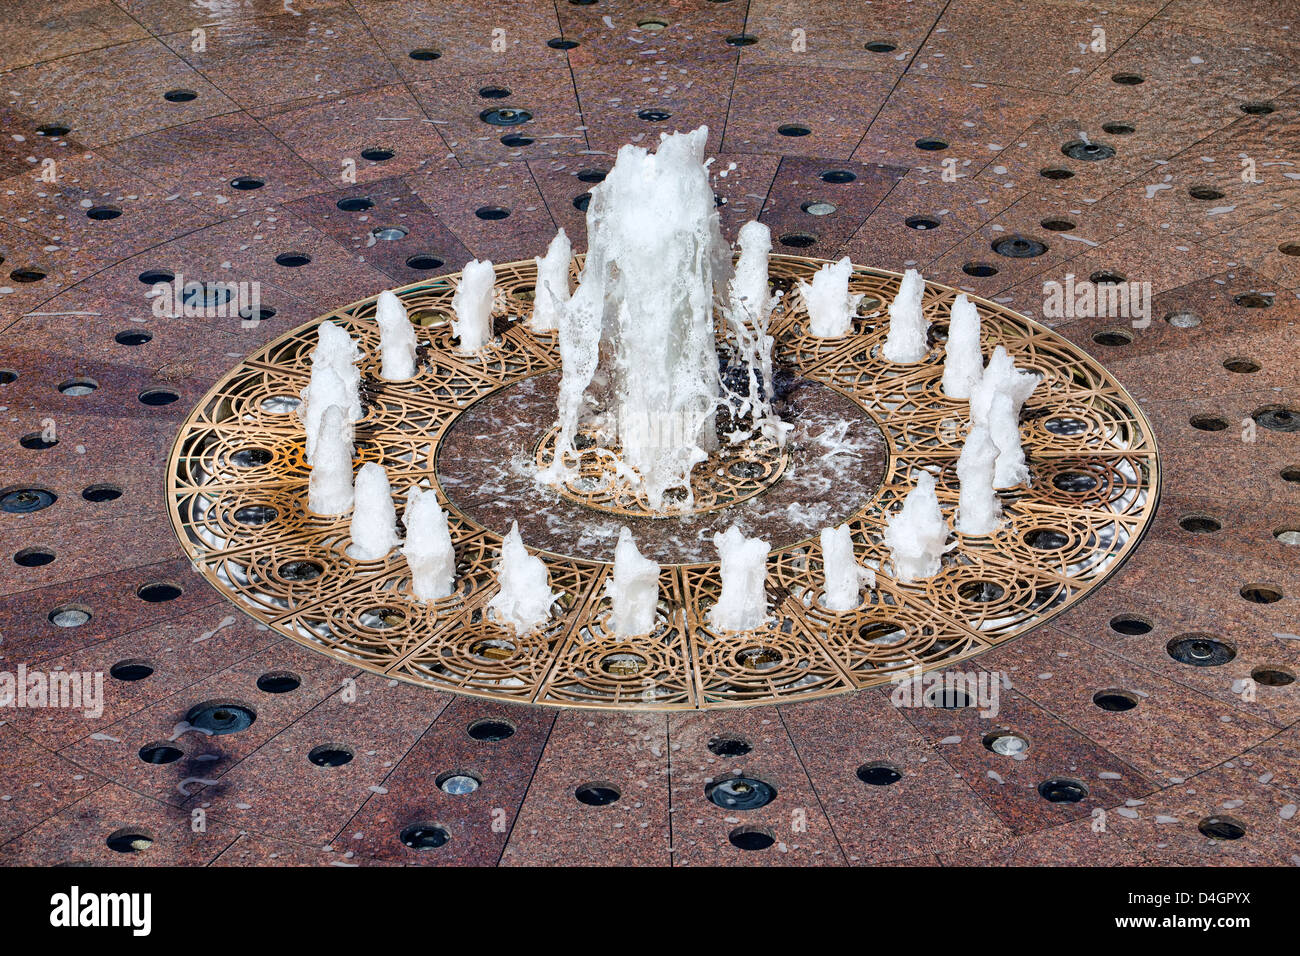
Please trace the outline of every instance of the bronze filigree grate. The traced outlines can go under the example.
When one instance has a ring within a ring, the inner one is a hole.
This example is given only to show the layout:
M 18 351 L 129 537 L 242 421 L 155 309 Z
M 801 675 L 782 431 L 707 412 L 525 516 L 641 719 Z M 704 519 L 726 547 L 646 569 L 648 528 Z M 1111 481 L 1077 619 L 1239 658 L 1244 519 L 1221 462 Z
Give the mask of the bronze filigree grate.
M 440 480 L 439 453 L 449 431 L 475 403 L 559 369 L 556 337 L 527 329 L 535 272 L 533 261 L 497 266 L 496 337 L 480 355 L 457 355 L 449 323 L 456 275 L 420 282 L 398 290 L 418 328 L 420 369 L 409 383 L 388 383 L 377 377 L 379 337 L 372 298 L 336 310 L 261 347 L 216 385 L 185 422 L 172 450 L 168 494 L 174 528 L 197 570 L 244 611 L 293 640 L 369 671 L 458 693 L 542 705 L 660 710 L 721 708 L 814 698 L 890 682 L 920 668 L 946 668 L 1050 619 L 1101 583 L 1135 547 L 1154 511 L 1160 479 L 1152 429 L 1124 388 L 1082 350 L 1023 316 L 979 298 L 985 355 L 998 345 L 1044 379 L 1025 407 L 1022 429 L 1032 482 L 1002 494 L 1005 524 L 989 537 L 957 536 L 938 576 L 905 586 L 888 575 L 882 528 L 923 469 L 936 476 L 940 500 L 950 517 L 958 497 L 955 465 L 964 438 L 966 406 L 941 394 L 942 340 L 955 289 L 928 282 L 923 303 L 932 320 L 930 353 L 922 362 L 896 366 L 877 355 L 887 330 L 879 308 L 897 291 L 899 275 L 857 267 L 851 290 L 868 294 L 852 334 L 831 340 L 810 336 L 795 280 L 812 276 L 821 260 L 773 255 L 770 275 L 787 296 L 773 319 L 777 362 L 855 402 L 878 424 L 885 446 L 884 477 L 849 515 L 858 560 L 877 568 L 877 585 L 853 612 L 828 612 L 820 601 L 821 558 L 815 529 L 773 549 L 768 566 L 769 622 L 756 632 L 714 633 L 705 618 L 720 589 L 717 563 L 663 563 L 658 621 L 653 633 L 628 640 L 611 635 L 605 584 L 613 565 L 587 555 L 541 550 L 557 598 L 547 626 L 527 636 L 504 632 L 487 614 L 504 527 L 488 527 L 457 506 Z M 399 497 L 412 485 L 436 489 L 448 510 L 458 558 L 457 592 L 427 605 L 411 596 L 405 559 L 396 550 L 380 561 L 360 561 L 348 556 L 349 521 L 308 513 L 302 429 L 292 412 L 307 381 L 316 325 L 327 318 L 343 326 L 362 346 L 364 416 L 356 425 L 357 463 L 383 464 Z M 782 457 L 757 455 L 758 467 L 741 467 L 712 491 L 720 507 L 781 485 Z M 596 510 L 639 515 L 637 500 L 579 487 L 564 496 Z M 546 453 L 534 440 L 529 455 Z

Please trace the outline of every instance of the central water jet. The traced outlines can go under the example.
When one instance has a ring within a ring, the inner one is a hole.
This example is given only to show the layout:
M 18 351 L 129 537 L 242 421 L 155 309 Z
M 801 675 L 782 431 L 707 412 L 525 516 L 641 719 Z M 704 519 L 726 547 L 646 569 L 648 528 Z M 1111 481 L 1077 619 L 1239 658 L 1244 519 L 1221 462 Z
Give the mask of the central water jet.
M 538 479 L 554 486 L 574 476 L 579 424 L 615 462 L 618 477 L 639 487 L 652 511 L 665 512 L 666 494 L 673 489 L 673 506 L 684 511 L 692 506 L 691 470 L 717 449 L 716 415 L 722 393 L 713 317 L 715 296 L 723 296 L 733 272 L 731 250 L 722 235 L 704 153 L 708 131 L 704 126 L 692 132 L 664 135 L 656 153 L 634 145 L 622 146 L 606 179 L 593 188 L 587 213 L 588 251 L 578 288 L 558 310 L 558 335 L 562 366 L 555 459 Z

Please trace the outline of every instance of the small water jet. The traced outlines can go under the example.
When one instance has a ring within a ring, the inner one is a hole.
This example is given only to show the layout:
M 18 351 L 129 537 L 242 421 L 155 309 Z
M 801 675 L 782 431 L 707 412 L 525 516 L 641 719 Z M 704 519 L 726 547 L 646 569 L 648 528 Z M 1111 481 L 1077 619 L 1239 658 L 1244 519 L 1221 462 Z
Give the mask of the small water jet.
M 495 568 L 499 590 L 487 605 L 498 622 L 520 634 L 530 633 L 540 628 L 549 619 L 551 605 L 557 595 L 550 590 L 548 573 L 545 563 L 539 558 L 529 554 L 522 541 L 517 521 L 503 541 L 501 556 Z
M 940 569 L 948 533 L 948 527 L 937 499 L 935 477 L 927 472 L 920 472 L 915 488 L 905 497 L 903 508 L 889 519 L 884 535 L 884 542 L 890 550 L 894 577 L 901 583 L 907 584 L 935 575 Z
M 895 363 L 910 363 L 922 361 L 928 350 L 927 335 L 929 323 L 923 309 L 924 282 L 920 273 L 914 269 L 907 269 L 896 294 L 888 309 L 889 320 L 887 338 L 881 350 L 883 357 Z
M 535 257 L 537 276 L 533 299 L 534 308 L 530 320 L 530 326 L 534 331 L 543 332 L 555 331 L 558 327 L 558 316 L 566 306 L 571 296 L 569 285 L 569 268 L 572 255 L 571 244 L 563 228 L 560 228 L 548 247 L 545 257 Z
M 317 335 L 317 344 L 311 353 L 311 378 L 309 383 L 300 393 L 301 402 L 297 410 L 297 415 L 304 425 L 306 434 L 305 456 L 308 463 L 313 463 L 323 415 L 326 409 L 336 405 L 342 408 L 350 421 L 357 421 L 364 415 L 360 399 L 360 371 L 355 364 L 361 356 L 358 344 L 343 330 L 328 320 L 320 324 Z
M 838 612 L 846 612 L 858 607 L 861 602 L 861 587 L 875 587 L 875 574 L 872 569 L 859 565 L 855 559 L 851 530 L 847 523 L 834 528 L 823 528 L 820 533 L 824 579 L 822 603 L 827 609 Z
M 396 529 L 396 512 L 389 480 L 385 468 L 371 461 L 360 468 L 355 477 L 353 513 L 350 526 L 352 542 L 348 554 L 360 560 L 380 560 L 401 542 Z
M 406 308 L 393 292 L 385 290 L 378 297 L 376 308 L 376 321 L 381 331 L 381 366 L 380 377 L 385 380 L 398 382 L 410 380 L 416 374 L 416 336 L 414 327 L 409 320 Z
M 453 331 L 459 340 L 459 353 L 469 355 L 478 352 L 492 337 L 492 309 L 495 286 L 495 271 L 491 260 L 480 261 L 476 259 L 466 264 L 452 302 L 455 318 L 452 323 Z
M 963 293 L 958 295 L 952 304 L 945 353 L 942 386 L 945 396 L 957 399 L 969 399 L 972 391 L 983 375 L 983 360 L 981 348 L 981 324 L 978 310 Z
M 809 329 L 812 335 L 823 338 L 838 337 L 849 334 L 852 330 L 852 322 L 864 294 L 851 294 L 848 287 L 853 265 L 847 256 L 837 262 L 823 266 L 814 276 L 810 284 L 800 280 L 799 288 L 804 300 L 809 318 Z
M 956 530 L 962 534 L 975 536 L 991 534 L 999 525 L 1001 506 L 994 488 L 994 476 L 998 450 L 986 425 L 981 424 L 971 427 L 956 466 L 960 487 L 960 494 L 955 523 Z
M 747 390 L 734 414 L 739 417 L 751 416 L 763 435 L 783 446 L 791 426 L 781 420 L 773 409 L 774 379 L 772 356 L 773 337 L 769 333 L 771 311 L 780 299 L 769 292 L 768 263 L 771 246 L 771 233 L 766 225 L 753 220 L 739 230 L 738 241 L 741 251 L 729 289 L 729 307 L 725 313 L 729 332 L 747 379 Z
M 433 490 L 422 490 L 417 486 L 412 486 L 407 494 L 404 518 L 406 537 L 402 550 L 411 572 L 411 588 L 416 597 L 425 602 L 440 600 L 451 595 L 455 582 L 456 557 L 446 514 Z
M 755 538 L 748 538 L 733 524 L 725 532 L 715 534 L 713 539 L 720 558 L 721 593 L 718 600 L 707 612 L 708 625 L 716 631 L 745 631 L 760 627 L 768 618 L 768 605 L 765 587 L 766 563 L 770 550 L 768 542 Z
M 308 509 L 316 514 L 332 516 L 345 514 L 352 509 L 354 496 L 352 462 L 354 448 L 352 423 L 341 405 L 331 405 L 323 413 L 317 435 L 316 446 L 308 486 Z
M 1001 489 L 1011 488 L 1028 481 L 1029 473 L 1022 445 L 1019 422 L 1021 408 L 1042 379 L 1040 375 L 1016 368 L 1004 346 L 997 346 L 979 382 L 972 391 L 970 402 L 971 424 L 986 426 L 998 451 L 993 487 Z
M 624 637 L 648 634 L 653 630 L 659 594 L 660 565 L 642 556 L 628 528 L 622 526 L 616 547 L 613 572 L 606 584 L 606 592 L 612 603 L 611 626 L 615 635 Z

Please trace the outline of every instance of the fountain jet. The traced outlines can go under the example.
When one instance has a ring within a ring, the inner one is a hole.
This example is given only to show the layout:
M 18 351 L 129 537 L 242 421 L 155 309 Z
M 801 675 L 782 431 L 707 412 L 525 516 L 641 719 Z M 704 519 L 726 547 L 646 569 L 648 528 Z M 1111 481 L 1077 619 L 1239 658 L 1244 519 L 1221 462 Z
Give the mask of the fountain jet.
M 423 491 L 416 485 L 408 490 L 404 515 L 407 539 L 401 550 L 410 568 L 412 591 L 419 600 L 426 602 L 439 600 L 452 595 L 455 576 L 456 558 L 446 514 L 441 507 L 434 490 Z
M 995 464 L 999 453 L 986 425 L 981 424 L 971 427 L 955 467 L 961 488 L 955 526 L 961 534 L 978 536 L 991 534 L 999 525 L 1001 506 L 994 488 Z
M 768 617 L 767 595 L 765 590 L 766 562 L 771 550 L 768 542 L 755 538 L 746 538 L 734 523 L 723 533 L 715 533 L 713 539 L 720 556 L 721 593 L 717 602 L 707 611 L 707 620 L 710 627 L 718 631 L 738 631 L 751 630 L 762 625 Z
M 401 300 L 392 291 L 384 290 L 377 299 L 376 319 L 381 335 L 380 351 L 382 360 L 380 378 L 389 381 L 407 381 L 416 374 L 416 339 L 415 330 L 408 318 L 407 310 Z
M 934 476 L 923 471 L 918 478 L 916 487 L 906 496 L 903 508 L 889 519 L 884 535 L 884 542 L 890 550 L 894 577 L 901 583 L 907 584 L 936 574 L 940 569 L 948 531 L 936 494 Z
M 924 284 L 921 274 L 916 269 L 907 269 L 901 282 L 898 292 L 888 308 L 889 326 L 886 341 L 881 351 L 882 355 L 893 363 L 910 363 L 922 361 L 928 350 L 927 335 L 929 322 L 924 313 L 923 306 Z
M 400 542 L 396 529 L 396 512 L 389 480 L 385 468 L 371 461 L 360 468 L 355 479 L 355 501 L 350 528 L 352 543 L 348 554 L 360 560 L 381 560 Z
M 572 256 L 571 244 L 563 228 L 560 228 L 549 245 L 545 257 L 535 257 L 537 275 L 534 290 L 534 308 L 529 325 L 534 331 L 547 332 L 557 330 L 558 316 L 570 300 L 569 278 L 569 267 Z
M 625 525 L 620 531 L 615 553 L 613 573 L 606 583 L 606 592 L 612 603 L 611 626 L 616 637 L 627 637 L 648 634 L 653 630 L 658 601 L 660 566 L 655 562 L 641 555 L 629 530 Z
M 944 394 L 948 397 L 958 399 L 969 399 L 973 388 L 983 375 L 983 361 L 980 342 L 981 322 L 978 310 L 963 293 L 957 296 L 951 307 L 948 335 L 946 343 L 942 386 Z
M 714 295 L 724 291 L 731 274 L 731 252 L 722 236 L 704 156 L 708 130 L 703 127 L 692 132 L 663 135 L 657 153 L 634 145 L 623 145 L 607 178 L 593 188 L 587 212 L 588 252 L 578 287 L 559 317 L 559 345 L 562 363 L 556 459 L 538 478 L 555 484 L 572 474 L 576 429 L 597 399 L 587 389 L 604 384 L 602 434 L 616 436 L 616 455 L 639 484 L 652 510 L 661 511 L 668 489 L 684 489 L 683 507 L 691 507 L 690 470 L 716 448 L 715 415 L 721 389 L 712 317 Z
M 820 539 L 823 561 L 824 581 L 822 603 L 827 609 L 838 612 L 854 610 L 861 602 L 861 587 L 875 587 L 875 575 L 873 570 L 859 565 L 855 559 L 850 527 L 846 523 L 834 528 L 827 527 L 821 530 Z
M 848 287 L 853 265 L 847 256 L 835 263 L 824 265 L 813 277 L 811 284 L 799 279 L 798 285 L 805 303 L 810 322 L 811 335 L 824 338 L 844 336 L 852 330 L 852 322 L 864 294 L 850 294 Z
M 495 614 L 497 620 L 520 634 L 530 633 L 541 627 L 549 618 L 551 604 L 557 595 L 550 590 L 547 568 L 541 559 L 528 553 L 522 541 L 517 522 L 513 522 L 510 532 L 503 541 L 501 558 L 496 567 L 499 590 L 487 605 Z
M 475 259 L 465 265 L 458 287 L 453 295 L 452 306 L 455 316 L 452 324 L 454 333 L 459 339 L 459 350 L 461 354 L 473 354 L 480 350 L 492 337 L 492 319 L 491 315 L 495 282 L 495 271 L 491 260 L 480 261 Z
M 318 342 L 311 354 L 311 380 L 300 392 L 301 403 L 296 414 L 304 424 L 306 435 L 305 456 L 309 464 L 313 462 L 322 417 L 326 409 L 334 405 L 340 406 L 350 421 L 360 420 L 363 413 L 359 395 L 360 371 L 354 363 L 361 357 L 360 349 L 344 329 L 327 320 L 318 326 Z
M 323 412 L 316 440 L 316 453 L 309 478 L 308 509 L 315 514 L 333 516 L 346 514 L 352 508 L 354 496 L 352 464 L 354 430 L 344 408 L 338 405 L 331 405 Z
M 1017 368 L 1003 346 L 997 346 L 980 380 L 971 393 L 970 408 L 972 425 L 985 424 L 998 451 L 993 487 L 1001 489 L 1010 488 L 1027 481 L 1029 477 L 1020 435 L 1019 418 L 1022 407 L 1041 380 L 1041 376 Z
M 774 395 L 772 354 L 773 338 L 769 333 L 770 315 L 779 297 L 770 294 L 768 280 L 768 259 L 771 248 L 770 230 L 762 223 L 751 221 L 741 228 L 738 237 L 741 254 L 736 264 L 734 277 L 729 284 L 729 306 L 725 315 L 736 353 L 747 371 L 748 391 L 738 404 L 737 417 L 750 416 L 762 434 L 782 446 L 792 426 L 780 420 L 771 403 Z

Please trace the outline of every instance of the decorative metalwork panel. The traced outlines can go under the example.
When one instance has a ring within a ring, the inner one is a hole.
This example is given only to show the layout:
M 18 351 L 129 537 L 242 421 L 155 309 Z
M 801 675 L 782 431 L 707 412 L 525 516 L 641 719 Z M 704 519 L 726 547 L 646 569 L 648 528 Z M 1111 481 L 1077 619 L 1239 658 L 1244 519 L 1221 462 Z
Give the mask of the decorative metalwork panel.
M 958 535 L 935 577 L 907 585 L 891 577 L 882 530 L 923 470 L 935 475 L 939 499 L 950 519 L 959 494 L 955 465 L 968 427 L 966 403 L 941 393 L 943 341 L 955 289 L 928 283 L 923 304 L 931 321 L 931 349 L 923 361 L 899 366 L 879 356 L 887 330 L 884 308 L 899 287 L 897 274 L 856 267 L 850 289 L 865 294 L 852 334 L 837 338 L 812 337 L 796 280 L 810 278 L 823 261 L 773 255 L 772 286 L 785 293 L 772 322 L 777 366 L 859 410 L 880 437 L 883 478 L 863 477 L 861 488 L 827 488 L 824 499 L 849 500 L 856 558 L 876 570 L 877 582 L 854 611 L 832 612 L 821 603 L 821 556 L 815 521 L 796 522 L 790 540 L 775 542 L 768 564 L 769 621 L 754 632 L 717 632 L 706 621 L 721 588 L 717 563 L 661 557 L 660 603 L 653 632 L 633 638 L 615 636 L 609 624 L 613 543 L 555 550 L 524 538 L 547 565 L 555 598 L 547 625 L 530 635 L 507 632 L 488 614 L 505 527 L 489 527 L 459 501 L 439 463 L 454 430 L 482 400 L 541 382 L 560 368 L 556 336 L 527 329 L 536 272 L 532 261 L 498 266 L 493 339 L 478 355 L 459 355 L 450 325 L 456 275 L 397 289 L 418 329 L 418 374 L 405 383 L 378 378 L 379 337 L 373 297 L 329 313 L 259 349 L 215 386 L 182 427 L 171 456 L 168 495 L 174 528 L 197 569 L 244 611 L 296 641 L 369 671 L 459 693 L 542 705 L 660 710 L 718 708 L 814 698 L 879 684 L 969 658 L 1054 616 L 1102 582 L 1135 547 L 1156 507 L 1160 468 L 1150 426 L 1125 390 L 1084 352 L 1045 328 L 994 303 L 972 297 L 981 312 L 984 353 L 1003 344 L 1019 366 L 1044 376 L 1021 416 L 1031 482 L 1001 494 L 1004 522 L 993 535 Z M 400 550 L 374 562 L 349 556 L 349 518 L 325 518 L 308 512 L 304 433 L 295 413 L 321 320 L 342 325 L 361 346 L 363 417 L 356 424 L 356 465 L 374 461 L 386 467 L 401 509 L 409 488 L 435 489 L 448 512 L 458 560 L 456 592 L 426 604 L 415 598 Z M 790 463 L 785 450 L 758 447 L 733 451 L 697 469 L 692 515 L 657 518 L 631 490 L 609 483 L 607 462 L 582 460 L 582 477 L 550 497 L 573 507 L 662 526 L 778 494 Z M 535 421 L 524 456 L 532 466 L 553 454 L 552 421 Z

